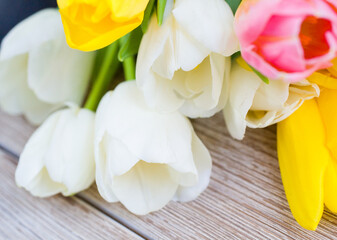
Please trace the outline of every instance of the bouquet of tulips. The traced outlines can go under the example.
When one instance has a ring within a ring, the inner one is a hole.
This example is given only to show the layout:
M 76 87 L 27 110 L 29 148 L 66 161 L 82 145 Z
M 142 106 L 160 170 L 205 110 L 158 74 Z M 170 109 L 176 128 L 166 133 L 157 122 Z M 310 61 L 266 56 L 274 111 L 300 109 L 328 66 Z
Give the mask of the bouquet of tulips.
M 0 53 L 0 107 L 9 114 L 23 114 L 30 123 L 40 126 L 28 141 L 21 155 L 15 176 L 17 185 L 24 188 L 35 196 L 46 197 L 61 193 L 65 196 L 73 195 L 89 187 L 95 180 L 100 194 L 107 202 L 120 202 L 134 214 L 144 214 L 161 209 L 171 200 L 184 202 L 194 200 L 208 186 L 212 163 L 209 152 L 194 131 L 188 118 L 208 118 L 221 111 L 230 134 L 236 139 L 243 139 L 246 127 L 261 128 L 277 123 L 277 147 L 282 180 L 291 211 L 300 225 L 311 230 L 316 229 L 325 207 L 337 213 L 337 111 L 334 106 L 337 102 L 337 0 L 215 0 L 57 0 L 59 9 L 46 9 L 36 13 L 15 26 L 2 41 Z

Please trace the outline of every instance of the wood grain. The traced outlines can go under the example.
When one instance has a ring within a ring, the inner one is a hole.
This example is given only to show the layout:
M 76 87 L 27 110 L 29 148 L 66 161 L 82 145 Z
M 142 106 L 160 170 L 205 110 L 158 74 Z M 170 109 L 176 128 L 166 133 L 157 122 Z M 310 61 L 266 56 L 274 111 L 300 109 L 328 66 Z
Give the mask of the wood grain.
M 337 237 L 337 216 L 326 211 L 316 232 L 308 231 L 300 227 L 293 218 L 289 209 L 285 196 L 280 176 L 276 154 L 275 126 L 264 129 L 248 130 L 244 141 L 235 141 L 229 136 L 220 113 L 212 118 L 194 120 L 193 124 L 198 135 L 209 149 L 213 159 L 213 171 L 209 188 L 196 200 L 188 203 L 178 203 L 172 202 L 162 210 L 145 216 L 136 216 L 130 213 L 120 203 L 110 204 L 101 199 L 94 186 L 79 195 L 80 198 L 90 203 L 95 207 L 141 235 L 149 238 L 172 239 L 217 239 L 221 238 L 228 239 L 329 239 Z M 0 112 L 0 145 L 16 154 L 20 153 L 27 139 L 34 129 L 19 117 L 11 117 Z
M 0 210 L 0 239 L 12 240 L 25 239 L 110 239 L 114 236 L 120 239 L 142 239 L 117 222 L 81 200 L 75 197 L 66 198 L 57 196 L 46 199 L 35 198 L 15 185 L 14 178 L 14 174 L 16 162 L 12 157 L 0 150 Z

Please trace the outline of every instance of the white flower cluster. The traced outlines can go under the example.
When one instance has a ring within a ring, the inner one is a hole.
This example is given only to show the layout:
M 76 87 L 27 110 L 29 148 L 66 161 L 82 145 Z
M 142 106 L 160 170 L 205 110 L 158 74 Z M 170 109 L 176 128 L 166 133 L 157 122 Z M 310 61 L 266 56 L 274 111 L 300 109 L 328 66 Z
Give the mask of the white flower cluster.
M 122 83 L 103 97 L 96 112 L 79 108 L 89 84 L 90 73 L 93 67 L 94 53 L 86 53 L 71 49 L 66 44 L 59 13 L 55 10 L 44 10 L 27 19 L 12 30 L 2 42 L 0 54 L 0 107 L 11 114 L 24 114 L 28 120 L 35 124 L 43 123 L 31 137 L 22 152 L 16 173 L 16 183 L 36 196 L 45 197 L 60 193 L 66 196 L 79 192 L 90 186 L 95 178 L 100 195 L 109 202 L 120 202 L 133 213 L 146 214 L 164 207 L 170 200 L 183 201 L 193 200 L 208 186 L 212 164 L 209 152 L 197 136 L 187 117 L 209 117 L 222 110 L 230 132 L 235 138 L 242 139 L 246 127 L 264 127 L 286 118 L 301 105 L 304 100 L 319 95 L 319 89 L 305 80 L 296 84 L 289 84 L 275 80 L 267 86 L 253 72 L 246 70 L 229 57 L 240 49 L 233 28 L 234 16 L 228 4 L 222 0 L 168 0 L 163 24 L 160 28 L 154 15 L 141 43 L 136 66 L 136 81 Z

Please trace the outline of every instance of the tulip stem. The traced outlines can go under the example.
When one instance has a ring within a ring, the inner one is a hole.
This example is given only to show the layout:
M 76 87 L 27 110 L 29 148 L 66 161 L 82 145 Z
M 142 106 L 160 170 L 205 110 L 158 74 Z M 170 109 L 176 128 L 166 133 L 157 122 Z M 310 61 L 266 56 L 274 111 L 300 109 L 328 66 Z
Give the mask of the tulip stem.
M 118 42 L 115 42 L 105 48 L 104 54 L 101 66 L 98 72 L 97 77 L 94 82 L 91 90 L 86 102 L 85 103 L 84 107 L 90 110 L 95 111 L 101 99 L 108 89 L 110 83 L 117 71 L 119 67 L 119 63 L 117 55 L 118 55 L 119 46 Z
M 127 81 L 131 80 L 135 80 L 135 61 L 134 56 L 129 56 L 123 61 L 123 65 L 125 80 Z

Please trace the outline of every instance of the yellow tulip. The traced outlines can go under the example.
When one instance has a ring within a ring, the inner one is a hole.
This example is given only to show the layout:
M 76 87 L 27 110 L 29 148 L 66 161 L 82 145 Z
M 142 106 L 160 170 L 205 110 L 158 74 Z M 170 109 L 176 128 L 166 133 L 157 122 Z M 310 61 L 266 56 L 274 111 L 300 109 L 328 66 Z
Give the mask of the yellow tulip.
M 134 29 L 140 25 L 143 19 L 145 9 L 149 0 L 57 0 L 61 16 L 67 41 L 70 47 L 84 51 L 93 51 L 105 47 Z
M 332 212 L 337 213 L 337 111 L 336 107 L 337 103 L 337 61 L 334 61 L 334 65 L 332 68 L 317 72 L 308 79 L 320 85 L 321 89 L 321 93 L 320 97 L 306 101 L 297 111 L 288 118 L 277 125 L 277 141 L 278 155 L 282 179 L 286 195 L 291 210 L 294 217 L 301 226 L 309 230 L 315 230 L 323 214 L 324 205 Z

